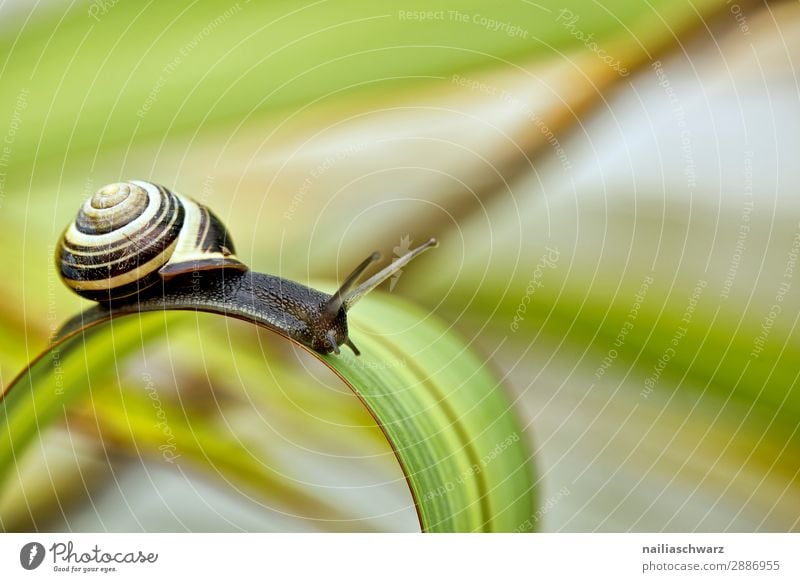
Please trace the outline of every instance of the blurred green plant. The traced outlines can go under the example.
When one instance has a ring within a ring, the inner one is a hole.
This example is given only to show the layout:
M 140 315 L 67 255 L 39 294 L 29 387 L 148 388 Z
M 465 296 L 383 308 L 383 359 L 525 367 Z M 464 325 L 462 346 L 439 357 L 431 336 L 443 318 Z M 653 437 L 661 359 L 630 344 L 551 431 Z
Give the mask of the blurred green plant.
M 311 139 L 352 116 L 381 127 L 399 119 L 402 126 L 427 125 L 432 117 L 413 116 L 426 106 L 448 123 L 447 112 L 478 101 L 481 95 L 452 83 L 454 73 L 499 91 L 507 88 L 559 138 L 584 121 L 580 113 L 603 102 L 621 77 L 600 59 L 586 35 L 632 71 L 675 46 L 691 51 L 686 35 L 718 12 L 732 22 L 725 2 L 574 2 L 488 2 L 314 2 L 301 6 L 289 2 L 171 5 L 121 3 L 94 17 L 80 7 L 40 14 L 0 35 L 2 50 L 0 112 L 20 112 L 21 126 L 4 167 L 0 247 L 23 251 L 11 261 L 0 289 L 7 300 L 0 308 L 0 366 L 6 379 L 36 353 L 55 323 L 83 306 L 55 283 L 48 244 L 72 215 L 81 193 L 119 177 L 156 177 L 189 194 L 201 193 L 234 218 L 236 238 L 265 269 L 301 280 L 312 273 L 333 278 L 338 261 L 350 264 L 367 240 L 379 249 L 395 243 L 400 234 L 430 236 L 432 227 L 446 243 L 427 268 L 405 273 L 398 290 L 470 332 L 480 346 L 503 345 L 512 385 L 527 389 L 542 370 L 532 368 L 531 342 L 539 354 L 556 345 L 594 364 L 602 362 L 628 320 L 631 303 L 645 276 L 655 277 L 647 297 L 605 377 L 620 381 L 612 396 L 643 410 L 653 402 L 671 402 L 670 423 L 694 414 L 694 425 L 677 436 L 717 444 L 696 460 L 697 482 L 729 491 L 723 477 L 730 475 L 743 490 L 762 476 L 778 510 L 791 505 L 797 489 L 798 345 L 796 320 L 786 317 L 774 322 L 757 358 L 752 356 L 795 233 L 786 216 L 765 226 L 773 246 L 751 245 L 754 253 L 778 258 L 744 257 L 738 282 L 723 306 L 705 298 L 719 291 L 720 273 L 704 273 L 691 265 L 693 249 L 719 248 L 707 263 L 727 265 L 733 244 L 723 228 L 739 219 L 704 212 L 697 205 L 658 200 L 558 207 L 540 196 L 538 176 L 552 170 L 533 156 L 551 148 L 528 115 L 515 118 L 507 141 L 487 142 L 485 168 L 470 158 L 444 170 L 459 178 L 456 186 L 410 179 L 416 166 L 441 157 L 416 142 L 405 148 L 416 153 L 388 164 L 398 171 L 346 198 L 346 186 L 384 170 L 382 162 L 356 156 L 339 165 L 353 168 L 338 183 L 332 171 L 319 181 L 325 197 L 308 195 L 290 224 L 281 216 L 318 158 L 296 159 L 297 152 L 319 145 Z M 209 420 L 180 401 L 168 410 L 197 442 L 181 441 L 197 466 L 255 489 L 275 476 L 235 451 L 238 436 L 208 444 Z M 113 391 L 76 399 L 66 413 L 68 421 L 88 409 L 110 444 L 135 455 L 156 453 L 145 429 L 137 440 L 121 413 L 131 388 L 112 381 Z M 439 215 L 422 206 L 398 218 L 392 207 L 357 234 L 358 245 L 343 243 L 342 227 L 363 211 L 365 195 L 374 204 L 397 195 L 398 183 L 409 180 L 408 193 L 445 208 Z M 547 285 L 531 301 L 516 334 L 508 334 L 539 254 L 548 244 L 560 247 L 566 268 L 549 271 Z M 674 341 L 696 282 L 705 276 L 710 286 L 692 311 L 692 324 L 646 400 L 639 392 Z M 320 515 L 330 512 L 318 498 L 275 486 L 295 506 L 317 505 Z M 641 513 L 606 523 L 608 528 L 660 527 L 664 520 L 640 524 Z M 583 403 L 596 373 L 593 364 L 582 379 L 569 378 Z M 598 484 L 625 465 L 579 468 Z M 286 364 L 282 385 L 303 385 L 307 370 Z M 298 426 L 325 441 L 326 431 L 294 416 Z M 290 160 L 302 171 L 283 182 L 275 181 Z M 356 384 L 365 381 L 368 370 L 337 370 Z M 460 144 L 461 136 L 447 125 L 435 137 Z M 519 35 L 488 26 L 489 21 L 519 25 Z M 470 509 L 458 523 L 469 528 L 481 520 Z M 240 356 L 261 362 L 259 350 L 243 345 Z M 200 383 L 185 369 L 177 374 L 186 388 Z M 415 485 L 419 491 L 440 477 L 428 472 Z M 786 296 L 785 314 L 798 313 L 796 297 Z M 214 398 L 231 395 L 231 388 L 214 383 Z M 711 475 L 723 455 L 733 468 Z M 131 425 L 142 403 L 131 393 Z M 657 445 L 671 438 L 672 425 L 658 433 Z M 685 449 L 645 449 L 677 457 Z M 596 401 L 598 410 L 611 415 L 608 399 Z M 363 127 L 342 125 L 358 139 Z M 561 9 L 579 16 L 559 19 Z
M 532 57 L 586 51 L 586 40 L 556 19 L 562 10 L 578 16 L 582 27 L 591 29 L 593 42 L 623 41 L 619 51 L 626 66 L 636 62 L 667 41 L 700 14 L 723 3 L 717 0 L 695 2 L 662 0 L 648 4 L 615 0 L 601 4 L 584 0 L 564 2 L 459 2 L 454 0 L 351 2 L 318 1 L 301 4 L 285 0 L 268 2 L 238 2 L 149 3 L 146 7 L 122 1 L 96 17 L 75 9 L 30 20 L 18 34 L 0 35 L 0 54 L 6 54 L 0 75 L 15 86 L 23 85 L 30 94 L 24 122 L 42 131 L 20 133 L 14 164 L 26 169 L 69 151 L 59 166 L 91 165 L 101 151 L 143 140 L 163 140 L 175 134 L 194 134 L 213 123 L 240 119 L 257 111 L 273 111 L 331 97 L 348 102 L 363 92 L 402 92 L 434 77 L 502 63 L 526 64 Z M 18 96 L 13 90 L 0 94 L 0 111 L 11 111 Z M 521 31 L 516 35 L 495 27 L 515 23 Z

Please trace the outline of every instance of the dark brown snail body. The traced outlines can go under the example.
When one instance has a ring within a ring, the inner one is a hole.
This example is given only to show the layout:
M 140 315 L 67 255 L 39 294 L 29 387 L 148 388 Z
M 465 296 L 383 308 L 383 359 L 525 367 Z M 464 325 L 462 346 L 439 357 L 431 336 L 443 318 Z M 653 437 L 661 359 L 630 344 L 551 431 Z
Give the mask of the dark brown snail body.
M 276 276 L 251 271 L 236 257 L 233 243 L 225 227 L 213 213 L 195 201 L 148 182 L 134 181 L 105 186 L 85 202 L 73 223 L 66 229 L 56 250 L 56 261 L 64 283 L 79 295 L 98 302 L 95 313 L 143 311 L 168 308 L 215 312 L 253 321 L 289 337 L 321 353 L 339 353 L 340 345 L 347 345 L 358 355 L 358 350 L 349 338 L 346 313 L 353 304 L 425 250 L 437 244 L 435 238 L 409 252 L 359 285 L 358 280 L 372 263 L 380 259 L 379 253 L 373 253 L 358 266 L 333 296 Z M 93 316 L 87 312 L 75 318 L 82 322 Z M 66 325 L 61 333 L 68 333 L 77 321 Z

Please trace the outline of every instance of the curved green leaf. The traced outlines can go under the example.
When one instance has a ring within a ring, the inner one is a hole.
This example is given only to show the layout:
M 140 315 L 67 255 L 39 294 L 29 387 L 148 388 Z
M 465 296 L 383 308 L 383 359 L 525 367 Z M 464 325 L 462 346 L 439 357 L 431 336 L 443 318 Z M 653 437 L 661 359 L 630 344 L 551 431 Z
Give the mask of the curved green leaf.
M 368 408 L 388 439 L 404 471 L 416 505 L 423 531 L 525 531 L 532 528 L 535 494 L 532 460 L 524 434 L 500 381 L 483 360 L 441 322 L 404 301 L 384 296 L 367 297 L 350 315 L 351 332 L 362 351 L 362 356 L 316 356 L 342 378 Z M 78 331 L 52 346 L 4 390 L 0 416 L 0 477 L 15 469 L 15 461 L 35 435 L 79 396 L 91 393 L 93 373 L 111 367 L 115 356 L 163 331 L 164 314 L 147 314 L 137 317 L 118 317 Z

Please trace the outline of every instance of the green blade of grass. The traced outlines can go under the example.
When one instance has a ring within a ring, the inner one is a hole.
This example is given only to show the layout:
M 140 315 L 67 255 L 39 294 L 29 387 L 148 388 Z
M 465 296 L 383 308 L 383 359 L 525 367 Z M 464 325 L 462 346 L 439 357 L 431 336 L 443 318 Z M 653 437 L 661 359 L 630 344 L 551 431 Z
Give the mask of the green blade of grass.
M 409 483 L 423 531 L 525 531 L 533 528 L 535 491 L 531 457 L 523 427 L 519 425 L 502 384 L 483 359 L 443 323 L 399 299 L 378 295 L 364 299 L 350 316 L 351 333 L 362 350 L 362 356 L 316 356 L 329 367 L 355 392 L 381 427 L 395 453 Z M 157 331 L 164 321 L 163 313 L 115 319 L 111 326 L 108 319 L 87 320 L 87 325 L 50 348 L 4 390 L 0 420 L 0 478 L 11 470 L 27 443 L 72 400 L 89 392 L 93 372 L 108 366 L 127 349 L 147 340 L 142 334 Z
M 533 484 L 524 432 L 514 417 L 500 382 L 482 359 L 438 321 L 426 317 L 425 313 L 396 298 L 364 301 L 353 314 L 350 321 L 363 355 L 359 357 L 325 358 L 331 367 L 352 386 L 363 386 L 357 392 L 376 416 L 393 420 L 380 423 L 390 441 L 402 445 L 395 450 L 403 463 L 425 527 L 433 531 L 508 531 L 531 528 L 529 520 L 533 513 Z M 377 382 L 378 373 L 387 362 L 397 367 L 391 383 Z M 440 446 L 444 457 L 435 453 Z

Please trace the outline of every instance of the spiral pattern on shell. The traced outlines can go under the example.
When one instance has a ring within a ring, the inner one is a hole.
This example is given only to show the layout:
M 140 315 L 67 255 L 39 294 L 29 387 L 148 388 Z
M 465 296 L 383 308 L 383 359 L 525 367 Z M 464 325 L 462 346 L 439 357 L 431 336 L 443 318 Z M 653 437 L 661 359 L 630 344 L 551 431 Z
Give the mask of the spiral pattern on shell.
M 110 302 L 125 299 L 158 289 L 157 284 L 176 275 L 197 270 L 232 268 L 239 270 L 247 269 L 234 255 L 233 244 L 225 228 L 216 216 L 206 208 L 189 199 L 158 185 L 143 180 L 105 185 L 84 203 L 75 219 L 64 232 L 56 253 L 56 260 L 65 283 L 79 295 L 100 302 Z

